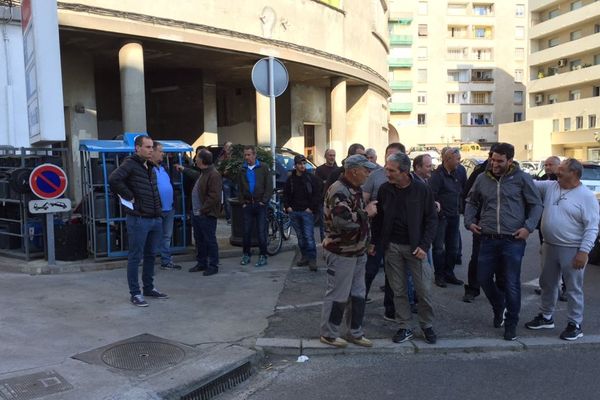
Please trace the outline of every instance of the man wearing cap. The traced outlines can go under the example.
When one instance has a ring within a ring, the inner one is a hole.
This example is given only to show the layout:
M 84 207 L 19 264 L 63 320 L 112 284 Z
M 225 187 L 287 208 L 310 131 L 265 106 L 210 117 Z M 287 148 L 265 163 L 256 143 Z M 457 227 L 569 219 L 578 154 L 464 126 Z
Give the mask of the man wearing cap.
M 377 211 L 375 201 L 365 205 L 361 189 L 371 170 L 376 169 L 376 165 L 370 162 L 362 155 L 352 155 L 345 159 L 344 172 L 337 181 L 330 186 L 325 197 L 325 212 L 326 236 L 323 245 L 327 268 L 327 287 L 324 299 L 321 318 L 320 342 L 337 347 L 347 347 L 347 341 L 340 337 L 340 327 L 349 297 L 351 307 L 346 320 L 351 322 L 346 340 L 359 346 L 372 347 L 372 342 L 365 338 L 362 325 L 365 306 L 365 275 L 366 253 L 370 237 L 369 218 L 374 217 Z
M 294 170 L 291 175 L 287 180 L 284 187 L 284 209 L 289 214 L 291 223 L 296 233 L 301 254 L 301 258 L 297 263 L 298 266 L 304 266 L 308 265 L 311 271 L 317 271 L 316 258 L 316 247 L 314 235 L 314 216 L 318 214 L 321 195 L 321 183 L 319 179 L 312 174 L 306 171 L 306 158 L 302 155 L 298 155 L 294 157 Z

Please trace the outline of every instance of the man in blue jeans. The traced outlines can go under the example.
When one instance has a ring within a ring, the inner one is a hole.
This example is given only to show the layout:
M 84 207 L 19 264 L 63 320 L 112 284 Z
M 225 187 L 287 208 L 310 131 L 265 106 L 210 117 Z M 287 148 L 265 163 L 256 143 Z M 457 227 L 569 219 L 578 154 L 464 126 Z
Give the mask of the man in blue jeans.
M 312 174 L 306 171 L 306 158 L 302 155 L 298 155 L 294 157 L 294 170 L 291 175 L 287 180 L 284 187 L 284 209 L 289 214 L 291 223 L 296 233 L 301 254 L 301 258 L 297 263 L 298 266 L 304 266 L 308 265 L 311 271 L 317 271 L 316 258 L 317 255 L 314 234 L 314 226 L 315 218 L 320 208 L 320 202 L 322 189 L 320 180 Z
M 494 327 L 499 328 L 504 325 L 504 340 L 515 340 L 521 302 L 521 287 L 520 276 L 522 259 L 529 234 L 535 230 L 543 210 L 539 191 L 535 186 L 531 176 L 520 169 L 517 164 L 513 163 L 514 147 L 507 143 L 499 143 L 494 149 L 490 160 L 491 168 L 478 176 L 467 198 L 464 220 L 465 227 L 475 234 L 480 235 L 481 240 L 477 274 L 479 283 L 492 307 L 494 316 L 493 321 Z M 497 268 L 501 268 L 505 281 L 504 291 L 499 289 L 493 278 Z
M 169 174 L 162 165 L 164 157 L 163 146 L 160 142 L 154 140 L 153 147 L 153 155 L 154 171 L 156 175 L 158 188 L 162 206 L 162 239 L 160 245 L 161 269 L 168 270 L 181 270 L 182 267 L 173 263 L 170 249 L 173 230 L 174 214 L 175 214 L 173 198 L 173 186 Z
M 112 191 L 116 193 L 129 204 L 124 206 L 127 215 L 126 222 L 129 250 L 127 268 L 127 276 L 131 303 L 136 306 L 143 307 L 149 306 L 144 297 L 160 299 L 168 299 L 167 295 L 155 289 L 153 281 L 155 257 L 162 235 L 162 209 L 160 196 L 158 189 L 156 175 L 153 170 L 152 158 L 153 154 L 153 140 L 145 135 L 138 135 L 135 140 L 135 154 L 124 159 L 120 166 L 110 175 L 109 180 Z M 139 264 L 143 257 L 143 264 L 142 280 L 143 284 L 143 295 L 140 290 L 138 278 Z

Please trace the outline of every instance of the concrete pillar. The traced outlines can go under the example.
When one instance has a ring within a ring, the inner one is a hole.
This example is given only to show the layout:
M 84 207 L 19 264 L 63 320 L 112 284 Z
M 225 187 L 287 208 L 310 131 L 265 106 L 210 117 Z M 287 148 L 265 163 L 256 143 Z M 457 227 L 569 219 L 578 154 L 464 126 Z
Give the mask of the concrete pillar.
M 344 159 L 347 152 L 346 133 L 346 116 L 347 112 L 346 93 L 346 80 L 342 78 L 335 78 L 332 80 L 331 99 L 331 134 L 330 147 L 336 150 L 339 160 Z
M 203 81 L 202 86 L 203 122 L 204 129 L 202 134 L 198 137 L 192 145 L 195 149 L 197 146 L 204 145 L 206 146 L 211 145 L 220 144 L 217 129 L 217 106 L 216 85 L 213 77 L 209 75 L 205 75 Z
M 256 136 L 257 145 L 270 145 L 270 101 L 269 97 L 264 96 L 257 92 L 256 93 L 256 110 L 257 132 L 257 138 Z
M 143 49 L 141 44 L 136 42 L 132 42 L 124 45 L 119 52 L 119 59 L 123 128 L 124 132 L 147 132 L 146 119 L 145 88 L 144 79 L 144 66 Z

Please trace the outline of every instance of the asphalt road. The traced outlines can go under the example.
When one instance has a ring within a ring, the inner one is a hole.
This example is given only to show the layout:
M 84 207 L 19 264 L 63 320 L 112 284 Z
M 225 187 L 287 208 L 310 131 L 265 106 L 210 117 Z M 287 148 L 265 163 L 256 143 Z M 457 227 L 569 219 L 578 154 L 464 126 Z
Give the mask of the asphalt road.
M 465 353 L 441 355 L 363 355 L 314 357 L 302 364 L 293 359 L 270 359 L 254 377 L 219 398 L 225 400 L 317 399 L 321 400 L 362 399 L 388 399 L 467 400 L 472 399 L 499 400 L 542 399 L 547 400 L 560 399 L 595 400 L 600 398 L 600 383 L 597 351 L 568 348 L 563 350 L 551 349 L 536 351 L 492 353 Z

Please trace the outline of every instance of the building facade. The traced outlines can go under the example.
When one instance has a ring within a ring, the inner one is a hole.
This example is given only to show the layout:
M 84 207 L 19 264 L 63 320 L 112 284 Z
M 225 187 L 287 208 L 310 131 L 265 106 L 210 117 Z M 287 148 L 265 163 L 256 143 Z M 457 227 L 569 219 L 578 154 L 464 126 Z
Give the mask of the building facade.
M 442 1 L 399 0 L 390 2 L 390 36 L 389 81 L 393 92 L 390 105 L 391 125 L 397 129 L 401 141 L 410 146 L 425 145 L 443 146 L 475 142 L 484 145 L 498 140 L 497 132 L 499 124 L 524 119 L 525 93 L 527 2 L 523 0 L 483 1 Z
M 500 132 L 503 139 L 517 143 L 517 156 L 521 159 L 542 159 L 552 154 L 576 158 L 582 160 L 600 160 L 600 126 L 597 121 L 600 111 L 600 2 L 593 0 L 562 1 L 532 0 L 530 4 L 530 27 L 529 31 L 530 51 L 528 59 L 528 95 L 527 122 L 502 126 Z

